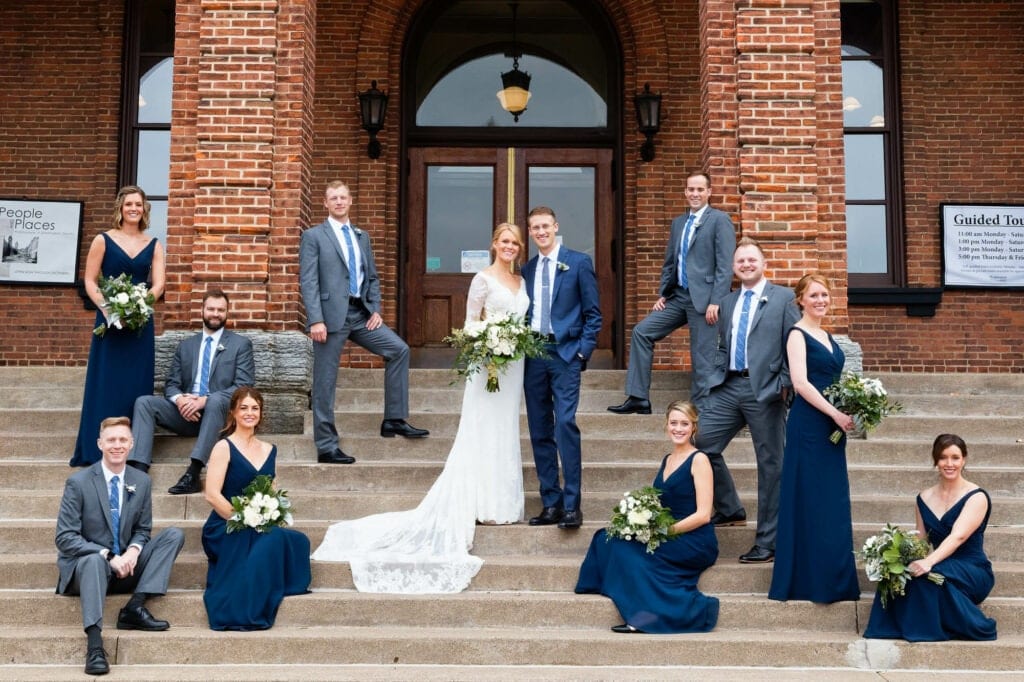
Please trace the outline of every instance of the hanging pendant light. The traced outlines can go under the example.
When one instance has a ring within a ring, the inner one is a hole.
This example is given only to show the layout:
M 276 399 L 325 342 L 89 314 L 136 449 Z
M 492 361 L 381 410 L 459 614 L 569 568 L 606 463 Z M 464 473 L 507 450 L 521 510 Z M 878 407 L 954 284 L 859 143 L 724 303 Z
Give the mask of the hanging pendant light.
M 523 55 L 518 48 L 516 31 L 517 3 L 511 3 L 512 15 L 512 52 L 505 55 L 513 57 L 513 69 L 501 74 L 503 89 L 496 94 L 503 109 L 513 115 L 514 122 L 518 122 L 520 116 L 527 108 L 527 104 L 531 96 L 529 89 L 531 78 L 530 74 L 519 70 L 518 60 Z

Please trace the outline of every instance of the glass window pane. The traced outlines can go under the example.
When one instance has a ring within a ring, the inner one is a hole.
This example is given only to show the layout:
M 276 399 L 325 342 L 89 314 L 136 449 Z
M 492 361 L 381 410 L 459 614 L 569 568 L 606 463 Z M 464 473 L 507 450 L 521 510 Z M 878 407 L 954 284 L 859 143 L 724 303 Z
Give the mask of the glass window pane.
M 885 176 L 884 135 L 845 135 L 845 153 L 846 199 L 855 201 L 872 200 L 884 201 L 887 199 L 885 192 Z
M 842 62 L 843 82 L 843 97 L 844 127 L 884 127 L 885 121 L 883 70 L 880 63 L 864 60 L 846 60 Z
M 175 11 L 175 0 L 146 0 L 138 3 L 141 9 L 141 32 L 139 38 L 140 51 L 144 53 L 155 53 L 172 54 L 174 45 Z
M 849 205 L 846 212 L 848 273 L 888 273 L 888 260 L 885 206 Z
M 516 125 L 512 115 L 502 109 L 496 93 L 502 88 L 501 73 L 512 69 L 512 60 L 502 55 L 494 54 L 467 62 L 449 72 L 430 90 L 417 111 L 416 124 L 423 126 L 472 126 L 505 127 L 518 125 L 560 127 L 580 126 L 595 127 L 607 125 L 607 107 L 601 96 L 584 80 L 563 66 L 539 57 L 525 55 L 519 62 L 520 69 L 531 74 L 531 96 L 527 108 Z
M 139 131 L 138 152 L 137 183 L 149 194 L 166 197 L 169 193 L 170 131 Z
M 427 273 L 461 273 L 463 250 L 489 250 L 490 238 L 494 225 L 494 168 L 489 166 L 432 166 L 427 169 L 427 251 L 425 269 Z
M 158 238 L 163 245 L 166 252 L 167 236 L 167 216 L 168 204 L 167 200 L 156 200 L 150 199 L 151 208 L 150 215 L 150 225 L 147 232 L 150 236 Z
M 169 124 L 171 120 L 171 99 L 173 80 L 173 58 L 163 58 L 150 65 L 146 65 L 147 59 L 142 59 L 143 73 L 140 79 L 139 87 L 138 118 L 138 123 L 164 123 Z
M 559 228 L 558 235 L 566 246 L 594 257 L 594 237 L 596 224 L 596 175 L 594 167 L 571 167 L 530 166 L 528 176 L 528 200 L 530 207 L 547 206 L 554 210 Z
M 883 47 L 883 27 L 882 8 L 878 3 L 872 0 L 858 0 L 853 2 L 847 1 L 841 2 L 841 50 L 843 56 L 878 55 L 882 53 Z

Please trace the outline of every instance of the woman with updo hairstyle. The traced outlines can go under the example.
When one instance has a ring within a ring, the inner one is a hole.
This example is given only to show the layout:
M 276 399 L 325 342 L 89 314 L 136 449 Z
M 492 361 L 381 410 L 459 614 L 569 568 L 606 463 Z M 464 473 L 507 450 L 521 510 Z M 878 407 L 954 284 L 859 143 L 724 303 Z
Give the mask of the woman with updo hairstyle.
M 802 316 L 787 334 L 786 350 L 790 376 L 796 395 L 788 416 L 780 489 L 780 502 L 775 560 L 769 598 L 776 600 L 805 600 L 817 603 L 858 600 L 860 595 L 854 553 L 845 434 L 834 443 L 829 437 L 838 428 L 844 433 L 854 427 L 853 417 L 840 411 L 825 398 L 823 391 L 841 377 L 846 357 L 836 341 L 822 326 L 831 305 L 831 284 L 825 275 L 814 273 L 801 277 L 794 291 Z
M 991 512 L 991 501 L 987 492 L 963 476 L 968 457 L 966 442 L 955 434 L 941 434 L 935 439 L 932 449 L 932 459 L 938 475 L 936 484 L 922 491 L 916 498 L 916 526 L 921 537 L 926 538 L 934 548 L 927 556 L 911 563 L 907 568 L 911 578 L 903 596 L 893 596 L 883 608 L 880 595 L 876 594 L 864 637 L 913 641 L 978 640 L 996 640 L 996 620 L 985 616 L 979 607 L 995 586 L 992 565 L 984 551 L 984 534 Z M 944 577 L 944 583 L 939 585 L 926 578 L 932 571 Z
M 244 631 L 267 629 L 273 626 L 281 600 L 286 596 L 306 593 L 311 582 L 310 541 L 303 533 L 288 528 L 274 527 L 264 533 L 248 528 L 227 533 L 227 520 L 234 514 L 231 498 L 243 495 L 244 489 L 259 475 L 276 476 L 277 447 L 256 437 L 256 430 L 264 416 L 264 399 L 259 390 L 244 385 L 235 390 L 231 397 L 224 431 L 225 437 L 214 446 L 208 463 L 204 496 L 213 508 L 203 528 L 202 545 L 209 561 L 204 601 L 211 629 Z
M 698 412 L 692 403 L 682 400 L 671 403 L 666 412 L 665 432 L 672 445 L 672 451 L 664 456 L 652 485 L 660 491 L 661 505 L 669 509 L 677 521 L 669 528 L 674 537 L 648 554 L 645 543 L 609 537 L 603 528 L 594 535 L 579 573 L 575 592 L 601 594 L 612 599 L 624 622 L 611 628 L 616 633 L 674 633 L 707 632 L 716 627 L 720 601 L 697 590 L 700 575 L 718 559 L 718 545 L 714 527 L 710 522 L 713 506 L 713 474 L 708 456 L 694 446 L 698 425 Z

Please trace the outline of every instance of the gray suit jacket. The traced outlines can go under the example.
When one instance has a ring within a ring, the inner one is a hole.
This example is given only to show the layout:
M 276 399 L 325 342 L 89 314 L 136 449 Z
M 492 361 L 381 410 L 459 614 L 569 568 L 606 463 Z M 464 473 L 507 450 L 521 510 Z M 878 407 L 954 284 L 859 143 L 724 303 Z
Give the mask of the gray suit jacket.
M 339 332 L 345 324 L 349 300 L 349 272 L 342 252 L 343 246 L 327 220 L 304 231 L 300 244 L 300 286 L 307 317 L 307 330 L 314 324 L 324 322 L 328 332 Z M 363 282 L 359 292 L 364 305 L 369 313 L 379 313 L 381 300 L 379 279 L 369 238 L 366 232 L 353 225 L 363 265 Z
M 751 324 L 747 342 L 746 353 L 751 385 L 758 401 L 763 403 L 780 399 L 783 387 L 791 387 L 785 349 L 787 332 L 800 318 L 793 291 L 788 288 L 770 282 L 766 283 L 761 300 L 753 303 L 758 307 Z M 716 356 L 715 373 L 711 382 L 712 387 L 719 386 L 725 381 L 729 367 L 732 341 L 732 318 L 742 290 L 738 289 L 730 293 L 724 300 L 719 318 L 719 344 Z
M 246 337 L 224 329 L 220 341 L 214 353 L 209 380 L 209 394 L 222 394 L 226 404 L 234 390 L 241 386 L 254 386 L 255 376 L 252 342 Z M 196 374 L 203 334 L 199 333 L 181 342 L 175 352 L 165 384 L 164 396 L 173 402 L 174 396 L 184 393 L 190 393 Z
M 56 592 L 64 594 L 72 578 L 78 557 L 112 548 L 113 540 L 109 496 L 100 461 L 68 477 L 66 482 L 57 521 L 55 540 L 58 551 L 59 580 Z M 119 531 L 121 547 L 115 551 L 119 554 L 132 544 L 144 547 L 149 542 L 152 528 L 151 480 L 148 475 L 132 467 L 126 467 L 123 476 L 125 489 Z
M 695 226 L 695 232 L 688 251 L 686 265 L 690 296 L 694 306 L 699 313 L 703 314 L 711 303 L 720 305 L 729 291 L 732 280 L 732 261 L 736 243 L 735 228 L 727 214 L 708 205 L 700 221 Z M 675 217 L 672 223 L 658 293 L 667 299 L 678 286 L 678 267 L 679 249 L 688 213 Z

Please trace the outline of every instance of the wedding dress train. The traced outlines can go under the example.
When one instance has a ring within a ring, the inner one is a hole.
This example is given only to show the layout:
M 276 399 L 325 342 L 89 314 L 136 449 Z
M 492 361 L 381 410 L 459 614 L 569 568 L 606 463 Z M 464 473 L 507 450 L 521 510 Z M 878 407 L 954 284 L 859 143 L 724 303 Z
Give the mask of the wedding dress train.
M 312 557 L 316 560 L 350 562 L 355 587 L 362 592 L 425 594 L 464 591 L 484 561 L 471 554 L 476 522 L 506 524 L 522 520 L 524 502 L 519 427 L 524 361 L 510 363 L 500 377 L 500 391 L 486 392 L 487 372 L 476 372 L 466 383 L 458 431 L 443 470 L 419 505 L 413 510 L 383 513 L 333 524 Z M 481 272 L 473 278 L 467 301 L 467 323 L 506 313 L 524 316 L 530 303 L 522 282 L 518 291 L 509 290 L 491 275 Z

